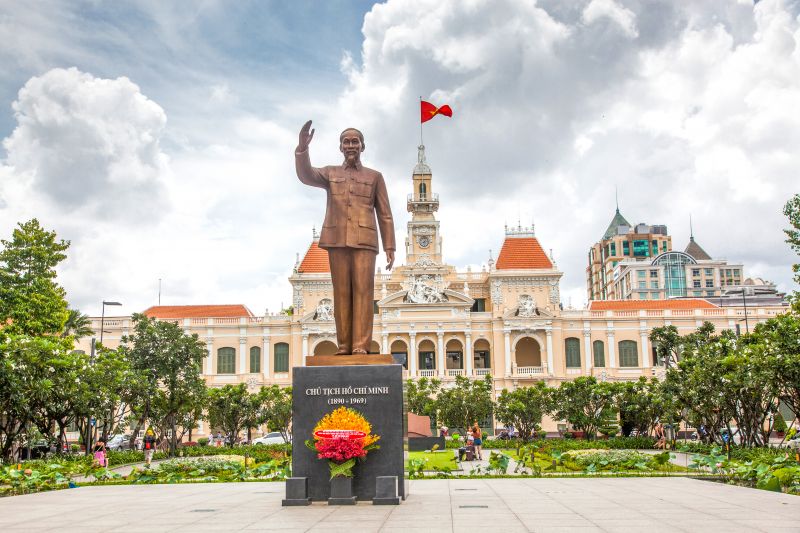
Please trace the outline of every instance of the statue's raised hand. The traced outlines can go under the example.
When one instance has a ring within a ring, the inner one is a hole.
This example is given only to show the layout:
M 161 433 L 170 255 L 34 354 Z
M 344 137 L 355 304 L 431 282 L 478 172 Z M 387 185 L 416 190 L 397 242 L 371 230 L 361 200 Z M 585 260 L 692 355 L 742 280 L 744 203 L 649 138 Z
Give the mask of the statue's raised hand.
M 297 151 L 300 152 L 307 150 L 310 143 L 313 138 L 315 130 L 311 128 L 312 121 L 308 120 L 303 126 L 299 134 L 299 141 Z

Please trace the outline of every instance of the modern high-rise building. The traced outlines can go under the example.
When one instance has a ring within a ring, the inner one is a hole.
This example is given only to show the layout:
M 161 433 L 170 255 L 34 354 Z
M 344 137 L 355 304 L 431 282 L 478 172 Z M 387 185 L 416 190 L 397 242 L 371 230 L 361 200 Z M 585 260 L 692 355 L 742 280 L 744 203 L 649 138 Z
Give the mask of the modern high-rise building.
M 692 230 L 688 244 L 683 252 L 672 249 L 672 239 L 667 233 L 666 226 L 639 224 L 632 227 L 616 208 L 616 212 L 601 241 L 593 245 L 589 252 L 589 265 L 587 269 L 587 290 L 589 300 L 650 300 L 689 297 L 720 297 L 740 289 L 745 280 L 743 264 L 730 264 L 726 259 L 713 259 L 695 239 Z
M 672 250 L 672 244 L 665 225 L 650 225 L 643 223 L 632 225 L 622 215 L 617 207 L 614 217 L 600 240 L 591 247 L 588 254 L 588 266 L 586 271 L 588 300 L 620 299 L 612 296 L 610 292 L 615 268 L 623 261 L 628 263 L 649 261 L 661 254 Z

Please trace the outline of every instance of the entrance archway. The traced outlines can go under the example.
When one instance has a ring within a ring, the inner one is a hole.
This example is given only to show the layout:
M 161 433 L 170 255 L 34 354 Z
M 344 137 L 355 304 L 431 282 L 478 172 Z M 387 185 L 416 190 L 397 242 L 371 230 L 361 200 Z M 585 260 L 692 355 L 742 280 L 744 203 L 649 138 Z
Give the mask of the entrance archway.
M 458 339 L 452 339 L 446 343 L 446 359 L 445 361 L 447 369 L 464 369 L 463 347 L 461 343 Z
M 338 348 L 334 342 L 327 340 L 323 340 L 317 344 L 314 348 L 314 356 L 320 355 L 325 356 L 330 355 L 334 355 Z
M 419 370 L 432 370 L 436 368 L 435 344 L 430 340 L 427 339 L 420 342 L 418 351 L 419 357 Z
M 523 337 L 517 341 L 515 352 L 515 361 L 518 367 L 538 367 L 542 366 L 541 351 L 539 344 L 536 340 L 530 337 Z

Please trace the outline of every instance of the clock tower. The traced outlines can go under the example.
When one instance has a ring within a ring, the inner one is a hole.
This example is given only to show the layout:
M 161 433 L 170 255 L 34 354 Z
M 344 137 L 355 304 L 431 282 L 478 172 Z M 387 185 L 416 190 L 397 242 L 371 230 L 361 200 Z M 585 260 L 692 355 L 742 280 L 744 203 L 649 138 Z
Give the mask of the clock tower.
M 438 195 L 432 191 L 432 177 L 431 170 L 426 162 L 424 145 L 419 145 L 418 150 L 418 162 L 414 168 L 412 178 L 413 192 L 408 195 L 407 210 L 413 215 L 407 226 L 406 251 L 407 265 L 429 266 L 442 264 L 442 244 L 439 229 L 439 223 L 435 218 L 434 213 L 438 211 L 439 203 Z

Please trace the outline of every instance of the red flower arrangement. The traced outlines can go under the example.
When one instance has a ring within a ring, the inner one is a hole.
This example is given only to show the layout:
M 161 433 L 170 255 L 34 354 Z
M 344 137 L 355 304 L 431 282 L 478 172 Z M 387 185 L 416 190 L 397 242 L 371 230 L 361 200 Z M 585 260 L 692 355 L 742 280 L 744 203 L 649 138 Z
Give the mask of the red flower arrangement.
M 355 464 L 357 459 L 364 460 L 368 452 L 379 448 L 377 442 L 380 437 L 371 433 L 371 425 L 361 414 L 354 410 L 345 407 L 341 407 L 326 415 L 319 421 L 314 430 L 313 439 L 309 439 L 305 443 L 308 448 L 316 453 L 318 458 L 328 460 L 330 469 L 331 479 L 338 477 L 352 477 Z

